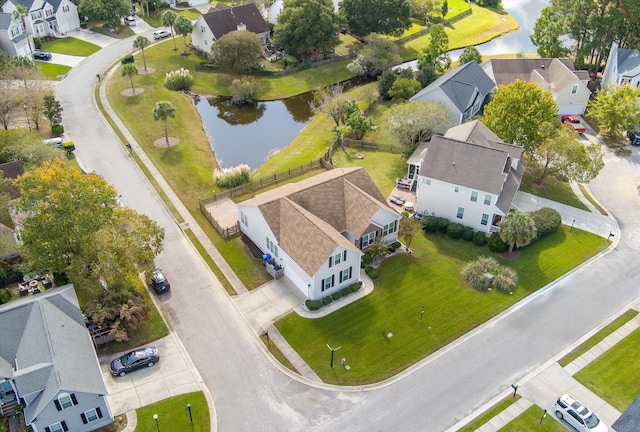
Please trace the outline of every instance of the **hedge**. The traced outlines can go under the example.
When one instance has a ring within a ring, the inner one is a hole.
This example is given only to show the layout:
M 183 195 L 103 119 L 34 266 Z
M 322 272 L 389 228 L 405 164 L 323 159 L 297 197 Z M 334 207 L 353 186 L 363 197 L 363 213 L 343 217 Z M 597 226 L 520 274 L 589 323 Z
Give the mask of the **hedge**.
M 506 251 L 508 248 L 508 244 L 503 241 L 500 237 L 498 232 L 494 232 L 490 237 L 488 243 L 488 247 L 491 252 L 498 252 L 498 253 Z
M 332 300 L 337 300 L 341 298 L 342 296 L 342 295 L 341 291 L 338 291 L 334 293 L 330 296 L 334 299 Z
M 349 287 L 353 293 L 357 291 L 361 288 L 362 284 L 362 282 L 360 281 L 357 282 L 349 286 Z
M 327 296 L 321 299 L 322 302 L 325 306 L 330 304 L 331 302 L 332 304 L 333 298 L 331 296 Z
M 319 309 L 323 306 L 323 302 L 320 300 L 313 300 L 307 299 L 305 302 L 306 306 L 309 310 L 314 311 Z
M 341 289 L 340 292 L 344 298 L 345 295 L 346 296 L 347 296 L 352 293 L 351 286 L 348 286 Z
M 447 218 L 442 217 L 438 217 L 436 221 L 437 225 L 437 230 L 442 233 L 446 233 L 450 222 Z
M 553 232 L 562 225 L 562 218 L 559 212 L 552 208 L 544 207 L 529 213 L 535 225 L 537 232 L 537 237 L 540 238 Z
M 134 63 L 134 59 L 133 55 L 129 55 L 127 56 L 126 56 L 121 59 L 121 63 L 124 65 L 125 64 Z
M 366 253 L 362 256 L 362 262 L 364 262 L 366 264 L 370 264 L 373 260 L 373 259 L 370 254 Z
M 472 241 L 474 236 L 474 231 L 472 227 L 465 227 L 463 231 L 462 238 L 463 240 L 468 241 Z
M 401 244 L 399 241 L 395 241 L 388 246 L 388 251 L 391 253 L 395 252 L 400 246 L 401 248 Z
M 427 233 L 434 233 L 436 232 L 438 228 L 437 217 L 429 215 L 430 216 L 424 216 L 421 221 L 423 231 Z
M 486 242 L 487 241 L 485 232 L 481 231 L 478 231 L 473 234 L 473 243 L 477 246 L 483 246 Z
M 366 274 L 372 279 L 372 280 L 377 278 L 379 274 L 378 270 L 370 266 L 367 266 L 365 269 Z
M 457 223 L 449 223 L 446 230 L 448 236 L 453 239 L 461 239 L 465 228 L 463 224 Z

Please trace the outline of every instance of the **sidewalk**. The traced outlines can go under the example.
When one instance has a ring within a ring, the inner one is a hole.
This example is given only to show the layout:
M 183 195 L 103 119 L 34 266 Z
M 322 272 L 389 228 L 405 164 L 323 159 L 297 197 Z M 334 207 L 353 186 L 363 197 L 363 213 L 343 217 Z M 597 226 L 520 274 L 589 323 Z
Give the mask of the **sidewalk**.
M 569 393 L 596 413 L 608 425 L 613 424 L 621 414 L 619 411 L 574 379 L 573 376 L 635 330 L 640 328 L 640 315 L 638 315 L 575 360 L 564 368 L 555 362 L 543 369 L 532 378 L 520 384 L 516 392 L 523 397 L 476 430 L 480 432 L 496 432 L 516 418 L 532 405 L 536 405 L 548 411 L 548 416 L 553 417 L 557 421 L 552 406 L 559 395 Z M 510 388 L 446 431 L 454 432 L 468 424 L 501 400 L 514 393 Z M 601 328 L 593 331 L 578 342 L 577 346 L 585 341 Z

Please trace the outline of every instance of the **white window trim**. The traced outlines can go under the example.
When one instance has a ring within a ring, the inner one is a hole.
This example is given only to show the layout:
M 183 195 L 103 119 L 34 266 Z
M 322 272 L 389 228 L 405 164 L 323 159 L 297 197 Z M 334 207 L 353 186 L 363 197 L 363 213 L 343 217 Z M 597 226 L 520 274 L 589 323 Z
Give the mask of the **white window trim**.
M 88 423 L 98 420 L 101 417 L 99 417 L 96 409 L 94 408 L 84 412 L 85 417 Z M 94 417 L 93 419 L 90 417 Z M 89 414 L 92 413 L 92 415 Z

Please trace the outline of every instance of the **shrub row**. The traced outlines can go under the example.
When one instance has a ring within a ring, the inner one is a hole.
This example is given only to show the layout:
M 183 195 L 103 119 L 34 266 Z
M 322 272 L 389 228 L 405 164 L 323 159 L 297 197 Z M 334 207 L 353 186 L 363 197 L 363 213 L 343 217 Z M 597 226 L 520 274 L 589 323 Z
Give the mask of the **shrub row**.
M 362 283 L 363 282 L 359 281 L 344 288 L 330 295 L 318 300 L 311 300 L 309 299 L 305 301 L 305 305 L 309 310 L 314 311 L 319 309 L 323 306 L 325 306 L 342 297 L 345 297 L 352 293 L 358 291 L 361 287 Z
M 377 278 L 379 274 L 379 273 L 378 269 L 376 269 L 370 266 L 368 266 L 365 268 L 365 272 L 372 280 Z
M 134 63 L 134 59 L 133 55 L 127 55 L 121 59 L 121 64 L 125 64 Z
M 483 246 L 486 242 L 486 234 L 482 231 L 474 231 L 472 227 L 468 227 L 456 222 L 451 222 L 446 218 L 427 215 L 423 217 L 421 221 L 423 231 L 426 233 L 437 233 L 435 232 L 446 233 L 451 239 L 459 239 L 461 238 L 466 241 L 472 241 L 478 246 Z
M 401 243 L 399 241 L 395 241 L 388 246 L 388 251 L 391 253 L 395 252 L 397 249 L 401 247 Z

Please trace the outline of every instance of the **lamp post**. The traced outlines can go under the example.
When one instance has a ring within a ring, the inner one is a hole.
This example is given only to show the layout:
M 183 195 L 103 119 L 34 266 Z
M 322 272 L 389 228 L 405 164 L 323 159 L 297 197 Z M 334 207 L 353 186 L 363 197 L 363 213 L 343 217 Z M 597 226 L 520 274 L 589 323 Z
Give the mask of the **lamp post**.
M 268 330 L 265 330 L 265 333 L 264 331 L 263 335 L 266 339 L 267 340 L 268 348 L 270 348 L 270 343 L 269 334 Z
M 191 404 L 187 404 L 187 408 L 189 415 L 190 422 L 193 423 L 192 413 L 191 408 Z
M 425 312 L 425 306 L 423 305 L 421 309 L 420 317 L 420 321 L 422 321 L 424 312 Z
M 29 131 L 31 131 L 31 127 L 29 117 L 27 108 L 26 103 L 24 106 L 23 104 L 23 109 L 24 109 L 28 125 Z
M 156 414 L 154 414 L 153 417 L 154 420 L 156 425 L 157 431 L 157 432 L 161 432 L 160 431 L 158 420 L 158 415 Z
M 335 351 L 339 350 L 342 347 L 333 348 L 327 344 L 327 346 L 330 350 L 331 352 L 330 363 L 330 367 L 333 368 L 334 355 Z
M 612 237 L 613 237 L 616 235 L 612 232 L 610 232 L 607 239 L 608 242 L 611 238 Z

